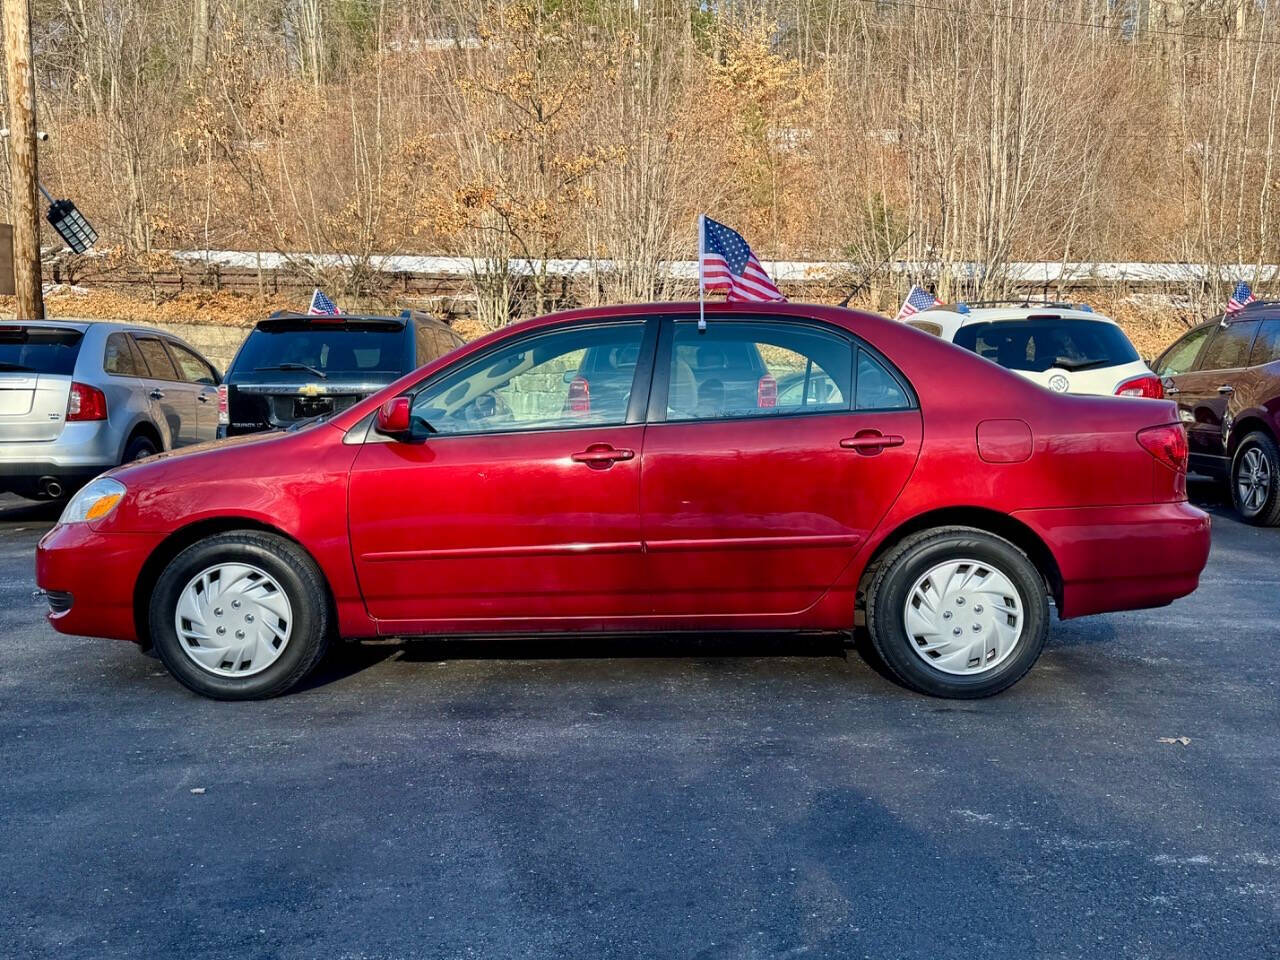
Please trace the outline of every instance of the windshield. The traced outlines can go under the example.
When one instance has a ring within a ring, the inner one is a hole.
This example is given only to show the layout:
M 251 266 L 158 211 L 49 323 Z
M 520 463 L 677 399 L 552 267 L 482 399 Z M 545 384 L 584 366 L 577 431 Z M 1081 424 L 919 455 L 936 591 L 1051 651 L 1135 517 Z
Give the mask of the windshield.
M 969 324 L 961 327 L 953 338 L 956 344 L 1013 370 L 1042 372 L 1054 367 L 1070 370 L 1082 370 L 1130 363 L 1139 359 L 1137 352 L 1118 326 L 1104 321 L 1069 319 L 1053 316 Z
M 69 375 L 73 372 L 83 335 L 80 331 L 67 328 L 10 326 L 0 326 L 0 372 L 28 372 L 48 374 Z
M 240 374 L 256 371 L 269 371 L 300 378 L 404 373 L 404 328 L 398 325 L 306 325 L 257 327 L 249 335 L 236 358 L 231 371 Z

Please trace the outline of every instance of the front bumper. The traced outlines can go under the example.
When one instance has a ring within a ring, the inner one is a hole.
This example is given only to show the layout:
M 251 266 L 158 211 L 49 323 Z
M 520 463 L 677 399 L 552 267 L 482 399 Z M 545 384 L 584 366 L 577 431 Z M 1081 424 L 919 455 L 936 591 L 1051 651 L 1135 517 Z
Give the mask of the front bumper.
M 162 538 L 161 534 L 99 533 L 86 523 L 55 526 L 40 540 L 36 554 L 36 583 L 56 600 L 47 615 L 49 623 L 61 633 L 139 641 L 134 614 L 134 589 L 145 562 Z
M 1063 581 L 1058 614 L 1064 619 L 1097 613 L 1163 606 L 1196 590 L 1210 550 L 1210 516 L 1185 502 L 1125 506 L 1028 510 L 1012 514 L 1038 534 L 1054 555 Z

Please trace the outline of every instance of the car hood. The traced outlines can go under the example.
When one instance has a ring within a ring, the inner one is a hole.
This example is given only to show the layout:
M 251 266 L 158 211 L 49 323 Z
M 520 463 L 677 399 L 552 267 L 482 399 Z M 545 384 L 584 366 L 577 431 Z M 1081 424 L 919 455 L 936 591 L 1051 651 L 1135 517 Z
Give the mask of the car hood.
M 113 477 L 127 483 L 129 478 L 144 476 L 159 467 L 164 468 L 175 463 L 207 457 L 216 457 L 229 451 L 252 446 L 267 447 L 285 442 L 302 432 L 325 427 L 323 422 L 299 430 L 287 431 L 281 430 L 244 435 L 186 446 L 177 449 L 156 454 L 115 468 L 104 475 Z

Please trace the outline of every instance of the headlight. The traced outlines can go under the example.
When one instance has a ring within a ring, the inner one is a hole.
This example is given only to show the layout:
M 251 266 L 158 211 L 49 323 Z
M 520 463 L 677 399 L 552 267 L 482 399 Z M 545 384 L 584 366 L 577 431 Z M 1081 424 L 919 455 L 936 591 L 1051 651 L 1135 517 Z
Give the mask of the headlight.
M 64 510 L 59 522 L 65 524 L 98 520 L 109 514 L 118 505 L 127 490 L 121 482 L 101 476 L 91 482 L 74 495 Z

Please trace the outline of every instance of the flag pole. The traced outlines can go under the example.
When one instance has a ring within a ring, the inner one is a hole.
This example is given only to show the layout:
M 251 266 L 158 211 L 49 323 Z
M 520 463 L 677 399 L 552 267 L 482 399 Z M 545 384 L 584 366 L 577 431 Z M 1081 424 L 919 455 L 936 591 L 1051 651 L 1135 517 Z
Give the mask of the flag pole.
M 697 221 L 698 237 L 698 275 L 699 297 L 699 311 L 698 332 L 706 332 L 705 309 L 705 303 L 703 265 L 705 226 L 705 214 L 700 214 Z

